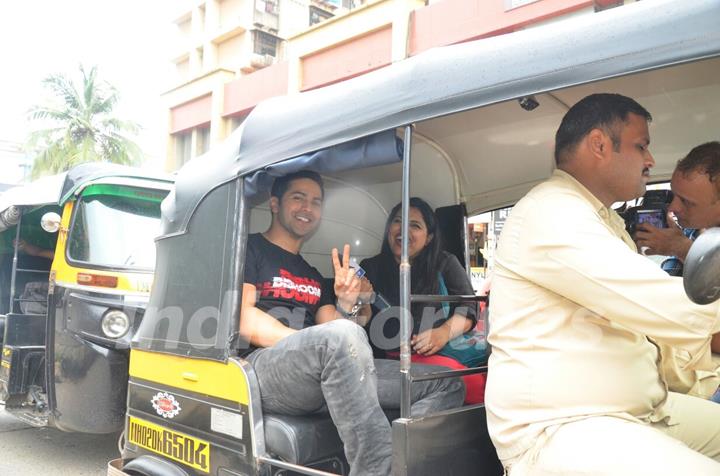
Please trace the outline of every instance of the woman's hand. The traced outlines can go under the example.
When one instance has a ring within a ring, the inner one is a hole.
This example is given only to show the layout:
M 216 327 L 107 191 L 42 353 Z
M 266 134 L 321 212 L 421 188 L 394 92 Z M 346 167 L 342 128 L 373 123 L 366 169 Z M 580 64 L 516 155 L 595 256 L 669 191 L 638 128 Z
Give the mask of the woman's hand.
M 373 301 L 374 289 L 371 282 L 365 277 L 360 278 L 361 283 L 360 284 L 360 289 L 359 298 L 360 302 L 364 305 L 370 304 Z
M 451 333 L 450 327 L 443 325 L 436 328 L 424 331 L 412 337 L 411 342 L 414 351 L 418 354 L 426 356 L 432 355 L 436 353 L 444 347 L 450 339 Z

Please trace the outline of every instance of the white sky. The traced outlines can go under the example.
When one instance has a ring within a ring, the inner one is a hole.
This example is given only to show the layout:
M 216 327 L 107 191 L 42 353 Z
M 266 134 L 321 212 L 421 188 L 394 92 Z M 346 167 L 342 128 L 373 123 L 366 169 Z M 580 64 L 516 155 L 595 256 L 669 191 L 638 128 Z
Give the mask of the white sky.
M 116 113 L 120 118 L 134 120 L 144 127 L 144 132 L 136 139 L 150 158 L 149 167 L 161 167 L 164 142 L 162 121 L 166 120 L 162 110 L 160 94 L 171 86 L 172 71 L 170 43 L 174 37 L 174 27 L 171 22 L 178 8 L 176 0 L 11 0 L 4 5 L 0 20 L 0 140 L 23 143 L 29 130 L 26 113 L 29 108 L 43 99 L 41 80 L 53 72 L 76 73 L 81 62 L 88 68 L 93 65 L 99 66 L 99 76 L 117 88 L 121 96 Z M 17 166 L 0 159 L 0 183 L 13 181 Z

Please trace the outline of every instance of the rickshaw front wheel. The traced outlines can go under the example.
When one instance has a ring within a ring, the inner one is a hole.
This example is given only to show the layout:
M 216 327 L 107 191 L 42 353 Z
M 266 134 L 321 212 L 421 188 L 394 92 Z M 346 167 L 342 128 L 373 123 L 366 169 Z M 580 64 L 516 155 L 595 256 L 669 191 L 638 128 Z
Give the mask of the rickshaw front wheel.
M 123 468 L 123 472 L 131 476 L 187 476 L 187 473 L 179 467 L 168 461 L 152 455 L 142 455 L 127 463 Z

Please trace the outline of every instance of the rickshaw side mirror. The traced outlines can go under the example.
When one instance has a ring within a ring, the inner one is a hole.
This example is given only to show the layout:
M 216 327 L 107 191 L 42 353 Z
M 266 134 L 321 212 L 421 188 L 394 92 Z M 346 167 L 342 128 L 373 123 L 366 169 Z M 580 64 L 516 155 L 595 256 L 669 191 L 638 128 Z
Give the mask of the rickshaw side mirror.
M 54 212 L 48 212 L 43 215 L 41 219 L 41 226 L 46 232 L 53 233 L 57 232 L 60 229 L 61 219 L 60 215 Z
M 694 302 L 702 305 L 711 303 L 720 298 L 720 262 L 720 228 L 711 228 L 702 233 L 691 246 L 684 264 L 683 277 L 684 288 L 689 298 Z

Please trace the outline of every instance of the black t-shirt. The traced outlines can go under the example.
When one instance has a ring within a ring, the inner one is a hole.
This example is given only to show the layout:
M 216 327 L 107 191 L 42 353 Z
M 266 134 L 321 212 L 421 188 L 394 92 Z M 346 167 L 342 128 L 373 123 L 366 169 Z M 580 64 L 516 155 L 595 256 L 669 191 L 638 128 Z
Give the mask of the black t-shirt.
M 334 303 L 332 289 L 324 285 L 325 281 L 317 269 L 308 264 L 301 255 L 291 253 L 267 240 L 263 235 L 258 233 L 249 236 L 245 261 L 244 282 L 255 286 L 257 292 L 256 307 L 271 315 L 285 325 L 295 329 L 301 329 L 314 325 L 316 313 L 321 306 Z
M 381 254 L 361 261 L 361 266 L 366 272 L 366 276 L 372 284 L 374 291 L 380 293 L 391 306 L 399 306 L 399 264 L 393 259 L 389 260 Z M 373 308 L 374 317 L 369 323 L 367 329 L 374 352 L 376 356 L 382 357 L 385 351 L 396 351 L 399 341 L 400 325 L 397 311 L 385 310 L 378 314 L 378 309 Z M 437 271 L 442 274 L 449 295 L 474 295 L 474 291 L 470 280 L 465 270 L 455 256 L 443 250 L 439 259 L 440 265 Z M 428 329 L 438 327 L 444 323 L 447 318 L 441 303 L 413 304 L 411 310 L 413 317 L 413 334 L 417 334 Z M 473 328 L 476 322 L 476 303 L 472 302 L 450 304 L 448 316 L 455 314 L 464 315 L 473 321 Z M 416 289 L 412 288 L 411 293 L 419 293 Z

